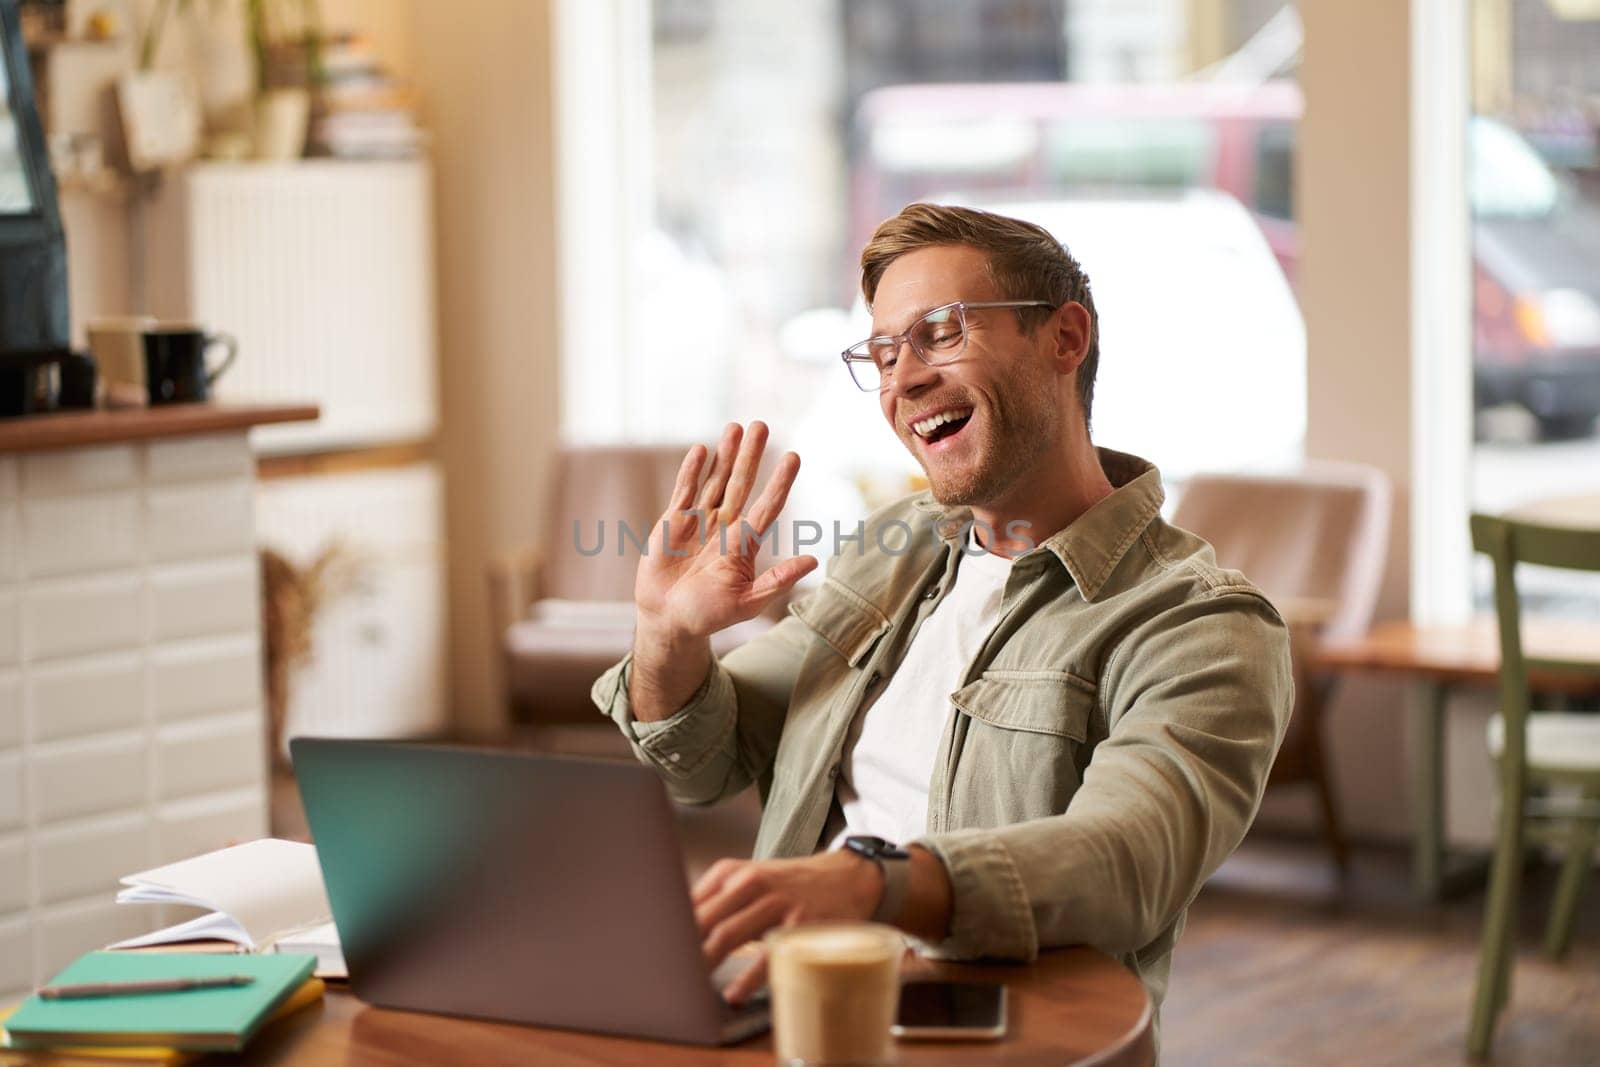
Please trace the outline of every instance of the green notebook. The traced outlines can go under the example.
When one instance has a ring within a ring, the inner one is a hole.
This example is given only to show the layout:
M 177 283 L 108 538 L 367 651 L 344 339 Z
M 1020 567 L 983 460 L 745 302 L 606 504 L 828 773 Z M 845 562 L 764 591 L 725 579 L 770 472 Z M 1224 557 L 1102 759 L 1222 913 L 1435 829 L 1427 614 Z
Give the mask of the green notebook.
M 249 974 L 255 981 L 239 987 L 45 1001 L 36 995 L 28 998 L 4 1026 L 11 1048 L 40 1048 L 65 1045 L 158 1046 L 190 1050 L 241 1051 L 278 1004 L 295 991 L 311 974 L 317 960 L 311 955 L 220 955 L 95 952 L 82 956 L 53 979 L 52 985 Z

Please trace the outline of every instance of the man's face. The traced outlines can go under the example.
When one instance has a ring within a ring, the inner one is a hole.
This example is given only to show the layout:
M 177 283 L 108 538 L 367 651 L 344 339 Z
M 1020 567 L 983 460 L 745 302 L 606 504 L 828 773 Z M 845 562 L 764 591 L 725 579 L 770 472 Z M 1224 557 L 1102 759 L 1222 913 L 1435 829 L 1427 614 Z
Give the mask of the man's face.
M 926 472 L 935 498 L 945 505 L 997 505 L 1024 486 L 1061 439 L 1065 417 L 1063 382 L 1051 362 L 1055 334 L 1048 323 L 1024 335 L 1012 309 L 969 310 L 967 345 L 956 361 L 931 368 L 903 346 L 888 382 L 879 393 L 881 407 L 892 428 Z M 969 246 L 943 245 L 920 249 L 893 260 L 880 279 L 873 307 L 873 336 L 901 334 L 930 310 L 953 301 L 1022 300 L 1040 298 L 1040 293 L 999 293 L 988 275 L 986 254 Z M 935 416 L 947 416 L 939 426 L 928 425 Z

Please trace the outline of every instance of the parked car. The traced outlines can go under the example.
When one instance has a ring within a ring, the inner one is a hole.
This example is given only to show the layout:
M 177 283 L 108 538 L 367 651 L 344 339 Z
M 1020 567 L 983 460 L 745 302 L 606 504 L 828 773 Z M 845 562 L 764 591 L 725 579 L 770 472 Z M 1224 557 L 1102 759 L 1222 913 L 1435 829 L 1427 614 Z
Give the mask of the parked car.
M 859 248 L 877 222 L 907 203 L 954 187 L 978 192 L 1010 188 L 1040 199 L 1101 187 L 1210 187 L 1230 193 L 1249 209 L 1292 285 L 1302 251 L 1292 203 L 1292 163 L 1301 96 L 1295 83 L 1279 81 L 1253 86 L 1206 83 L 1147 85 L 1040 84 L 895 86 L 868 93 L 857 110 L 851 206 L 853 247 Z M 1600 210 L 1563 179 L 1508 125 L 1480 116 L 1469 125 L 1470 198 L 1474 215 L 1474 377 L 1477 408 L 1515 401 L 1536 416 L 1548 437 L 1587 432 L 1600 412 Z
M 1600 406 L 1600 207 L 1582 198 L 1512 128 L 1490 118 L 1474 117 L 1469 128 L 1469 194 L 1474 220 L 1474 337 L 1477 406 L 1518 402 L 1538 418 L 1546 437 L 1573 436 L 1592 431 Z

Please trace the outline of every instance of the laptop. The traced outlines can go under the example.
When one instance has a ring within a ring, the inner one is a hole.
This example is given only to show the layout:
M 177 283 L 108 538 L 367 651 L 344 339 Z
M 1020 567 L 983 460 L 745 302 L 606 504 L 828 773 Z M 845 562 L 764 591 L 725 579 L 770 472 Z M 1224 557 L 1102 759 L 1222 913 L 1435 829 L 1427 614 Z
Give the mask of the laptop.
M 705 1045 L 733 1043 L 763 1031 L 769 1023 L 764 1003 L 732 1007 L 722 999 L 704 962 L 670 802 L 655 773 L 638 764 L 448 746 L 301 737 L 290 741 L 292 758 L 353 990 L 363 1001 L 380 1006 Z

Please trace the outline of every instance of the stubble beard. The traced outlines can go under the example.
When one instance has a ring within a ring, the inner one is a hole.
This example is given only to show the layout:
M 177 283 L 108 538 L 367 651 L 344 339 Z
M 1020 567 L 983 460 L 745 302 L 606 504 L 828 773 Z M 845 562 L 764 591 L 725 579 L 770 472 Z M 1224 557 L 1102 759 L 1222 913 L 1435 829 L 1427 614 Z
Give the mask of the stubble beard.
M 1060 430 L 1061 413 L 1055 410 L 1052 383 L 1044 373 L 1013 378 L 998 394 L 999 405 L 985 410 L 977 426 L 967 430 L 980 434 L 972 446 L 978 460 L 972 466 L 955 470 L 924 467 L 934 499 L 944 506 L 979 507 L 998 503 L 1031 475 L 1047 457 Z

